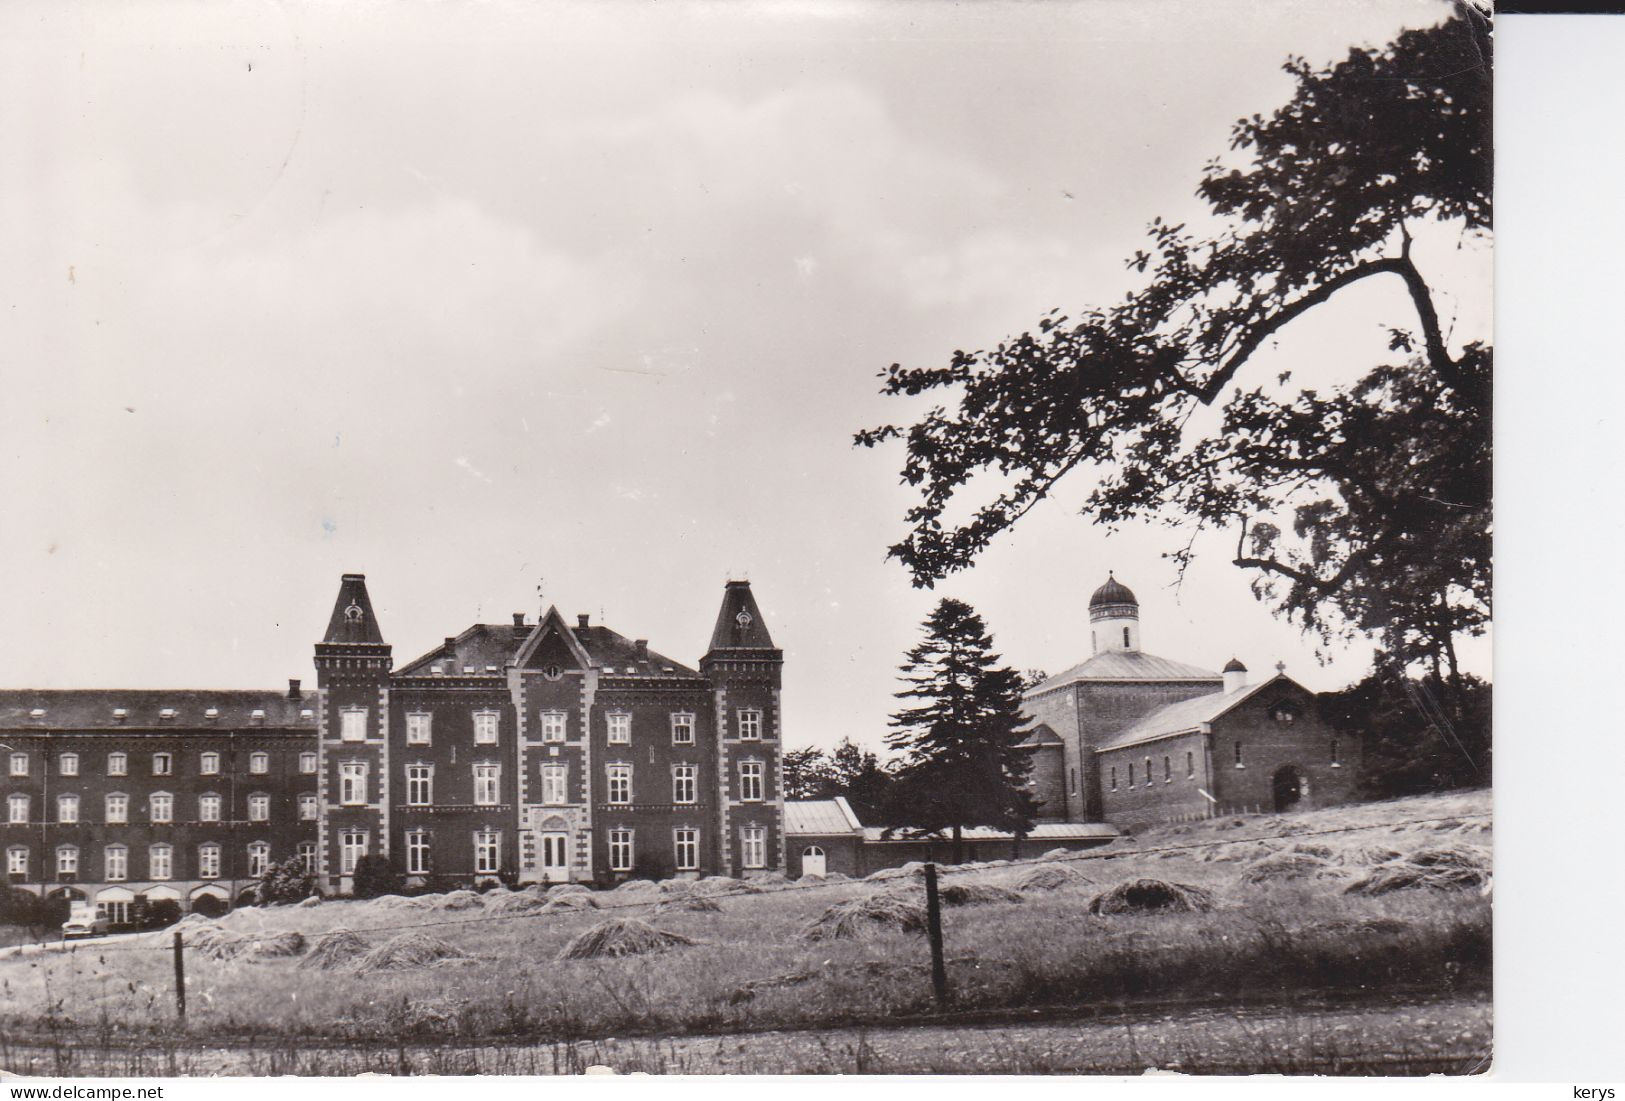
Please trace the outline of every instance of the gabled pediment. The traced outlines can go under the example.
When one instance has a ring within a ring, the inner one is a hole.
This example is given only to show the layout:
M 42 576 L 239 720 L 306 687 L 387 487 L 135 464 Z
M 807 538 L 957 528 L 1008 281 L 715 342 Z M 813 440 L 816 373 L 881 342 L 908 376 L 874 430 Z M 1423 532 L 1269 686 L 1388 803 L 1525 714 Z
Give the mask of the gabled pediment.
M 566 670 L 585 670 L 591 667 L 591 660 L 569 625 L 555 607 L 551 606 L 533 630 L 515 657 L 515 664 L 522 669 L 543 669 L 554 667 Z

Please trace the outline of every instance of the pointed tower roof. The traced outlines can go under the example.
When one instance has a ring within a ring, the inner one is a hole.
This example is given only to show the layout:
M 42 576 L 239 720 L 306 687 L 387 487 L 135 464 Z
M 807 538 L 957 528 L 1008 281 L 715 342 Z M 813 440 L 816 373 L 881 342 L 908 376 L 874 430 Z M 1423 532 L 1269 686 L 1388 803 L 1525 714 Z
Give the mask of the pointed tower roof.
M 748 581 L 732 580 L 727 582 L 722 603 L 709 647 L 711 651 L 735 649 L 776 649 L 754 598 Z
M 323 640 L 324 644 L 361 644 L 382 645 L 383 639 L 368 595 L 364 574 L 343 574 L 337 599 Z

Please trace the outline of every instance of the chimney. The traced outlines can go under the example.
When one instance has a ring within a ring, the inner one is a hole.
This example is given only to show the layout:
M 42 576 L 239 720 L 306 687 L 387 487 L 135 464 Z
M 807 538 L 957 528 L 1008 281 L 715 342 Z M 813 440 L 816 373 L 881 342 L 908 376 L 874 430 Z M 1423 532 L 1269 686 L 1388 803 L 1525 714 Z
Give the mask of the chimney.
M 448 635 L 444 640 L 444 649 L 448 654 L 455 655 L 456 649 L 456 638 Z
M 525 613 L 521 612 L 514 612 L 512 615 L 512 623 L 515 628 L 520 628 L 525 626 Z
M 289 678 L 287 698 L 291 700 L 297 700 L 301 699 L 301 681 L 297 678 Z
M 581 614 L 578 614 L 578 629 L 584 630 L 589 627 L 590 615 L 585 613 Z
M 647 662 L 649 659 L 648 646 L 648 640 L 644 639 L 635 640 L 636 659 L 640 662 Z

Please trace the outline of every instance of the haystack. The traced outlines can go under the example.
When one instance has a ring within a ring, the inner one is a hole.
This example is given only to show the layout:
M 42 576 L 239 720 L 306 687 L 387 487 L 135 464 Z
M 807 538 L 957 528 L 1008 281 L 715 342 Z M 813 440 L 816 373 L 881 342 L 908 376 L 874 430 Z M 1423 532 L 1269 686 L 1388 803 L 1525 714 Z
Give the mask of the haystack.
M 416 898 L 404 896 L 397 894 L 385 894 L 369 900 L 373 907 L 384 909 L 424 908 L 439 901 L 441 896 L 426 896 L 422 898 Z
M 1242 882 L 1255 885 L 1265 883 L 1308 878 L 1329 873 L 1332 864 L 1325 858 L 1305 852 L 1289 850 L 1272 854 L 1256 861 L 1241 875 Z
M 1376 866 L 1369 873 L 1346 888 L 1347 893 L 1365 895 L 1379 895 L 1406 889 L 1443 889 L 1482 888 L 1489 881 L 1490 863 L 1488 853 L 1475 847 L 1461 846 L 1418 850 L 1406 856 Z
M 638 955 L 664 951 L 674 947 L 693 945 L 696 941 L 677 933 L 660 929 L 638 919 L 612 918 L 595 925 L 571 940 L 556 958 L 562 960 L 585 959 Z
M 1090 885 L 1094 882 L 1076 867 L 1065 864 L 1051 863 L 1033 869 L 1016 882 L 1017 890 L 1054 890 L 1072 886 Z
M 543 907 L 547 903 L 544 898 L 528 892 L 509 892 L 495 897 L 487 896 L 486 909 L 491 912 L 498 913 L 522 912 Z
M 624 895 L 649 893 L 658 891 L 658 885 L 653 881 L 641 879 L 632 879 L 624 882 L 615 887 L 611 893 Z
M 482 908 L 485 904 L 484 898 L 475 891 L 464 889 L 448 892 L 432 905 L 434 909 L 444 911 L 462 911 Z
M 761 893 L 763 888 L 749 882 L 722 876 L 707 876 L 695 882 L 690 893 L 701 896 L 715 896 L 745 893 Z
M 975 905 L 997 903 L 1015 903 L 1024 901 L 1024 897 L 1017 891 L 996 885 L 972 882 L 951 884 L 942 887 L 939 892 L 939 898 L 943 904 L 953 906 Z
M 819 917 L 805 927 L 802 932 L 803 939 L 814 941 L 853 938 L 872 928 L 892 928 L 915 933 L 924 932 L 927 925 L 926 911 L 922 899 L 899 893 L 883 893 L 844 901 L 831 906 Z
M 685 895 L 691 892 L 694 886 L 694 881 L 687 879 L 670 879 L 659 882 L 658 886 L 660 893 L 664 896 Z
M 299 968 L 331 971 L 346 967 L 369 952 L 369 945 L 359 936 L 346 928 L 336 928 L 318 938 L 311 950 L 299 963 Z
M 575 912 L 599 908 L 599 901 L 590 893 L 574 893 L 557 896 L 547 901 L 538 912 L 542 913 Z
M 722 910 L 721 904 L 712 896 L 689 894 L 670 897 L 662 900 L 654 909 L 656 914 L 677 911 L 700 912 L 718 912 Z
M 294 905 L 300 908 L 309 908 L 321 905 L 324 901 L 321 896 L 312 894 Z
M 1211 893 L 1200 887 L 1148 878 L 1141 878 L 1117 885 L 1096 896 L 1089 905 L 1089 912 L 1098 915 L 1153 911 L 1199 912 L 1213 910 L 1214 899 Z
M 1051 861 L 1065 859 L 1073 856 L 1072 851 L 1062 847 L 1058 847 L 1047 851 L 1041 855 L 1038 859 L 1047 861 Z
M 355 969 L 362 973 L 379 971 L 408 970 L 428 967 L 443 961 L 470 959 L 468 954 L 445 942 L 421 933 L 409 932 L 399 935 L 374 948 L 356 962 Z
M 585 894 L 590 893 L 589 888 L 579 883 L 559 883 L 546 888 L 545 895 L 547 899 L 554 899 L 564 895 L 579 894 Z
M 253 960 L 284 958 L 299 956 L 305 952 L 307 945 L 305 937 L 296 931 L 287 931 L 251 939 L 241 955 Z
M 752 876 L 748 881 L 759 888 L 764 889 L 771 889 L 788 885 L 790 881 L 786 875 L 781 872 L 774 871 Z

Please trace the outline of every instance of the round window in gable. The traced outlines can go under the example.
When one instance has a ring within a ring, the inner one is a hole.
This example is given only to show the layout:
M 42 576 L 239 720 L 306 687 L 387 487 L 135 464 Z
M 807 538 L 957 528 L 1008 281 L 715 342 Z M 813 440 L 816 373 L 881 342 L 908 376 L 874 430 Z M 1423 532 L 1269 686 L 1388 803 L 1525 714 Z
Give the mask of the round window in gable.
M 563 671 L 557 664 L 544 666 L 541 672 L 545 679 L 552 681 L 556 681 L 561 679 Z

